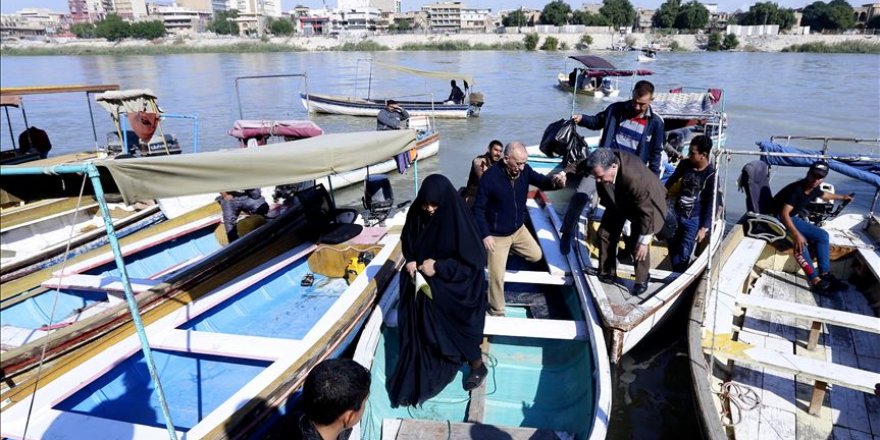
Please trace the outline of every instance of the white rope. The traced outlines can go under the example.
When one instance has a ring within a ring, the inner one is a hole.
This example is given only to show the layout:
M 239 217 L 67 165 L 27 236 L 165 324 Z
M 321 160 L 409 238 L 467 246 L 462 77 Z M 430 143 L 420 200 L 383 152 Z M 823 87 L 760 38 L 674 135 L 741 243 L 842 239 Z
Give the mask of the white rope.
M 722 409 L 722 423 L 726 426 L 732 427 L 740 423 L 743 418 L 743 413 L 751 411 L 759 407 L 762 403 L 761 398 L 753 388 L 740 384 L 728 381 L 721 384 L 719 391 L 713 391 L 713 393 L 719 396 L 722 402 L 722 408 L 725 401 L 729 404 L 729 409 Z M 724 415 L 730 419 L 729 424 L 723 421 Z M 732 410 L 736 408 L 735 412 Z
M 33 389 L 29 405 L 22 438 L 26 439 L 30 420 L 32 415 L 36 392 L 39 386 L 40 377 L 44 361 L 50 334 L 53 323 L 61 288 L 63 278 L 66 274 L 66 268 L 72 240 L 76 226 L 77 218 L 79 214 L 85 186 L 87 179 L 87 175 L 83 172 L 83 179 L 80 190 L 74 215 L 72 220 L 69 234 L 64 253 L 58 286 L 56 286 L 51 310 L 43 339 L 40 358 L 34 380 Z M 49 171 L 55 175 L 54 167 L 50 167 Z

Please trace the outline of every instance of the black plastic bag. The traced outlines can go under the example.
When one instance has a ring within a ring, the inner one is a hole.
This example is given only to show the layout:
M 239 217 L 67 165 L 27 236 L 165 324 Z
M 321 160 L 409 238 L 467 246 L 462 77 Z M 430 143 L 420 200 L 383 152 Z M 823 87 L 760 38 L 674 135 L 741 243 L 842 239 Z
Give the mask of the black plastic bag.
M 539 148 L 543 153 L 549 157 L 562 157 L 562 166 L 565 167 L 574 162 L 580 161 L 586 157 L 587 153 L 587 144 L 583 137 L 576 132 L 576 126 L 575 122 L 569 119 L 561 119 L 548 125 L 545 131 Z

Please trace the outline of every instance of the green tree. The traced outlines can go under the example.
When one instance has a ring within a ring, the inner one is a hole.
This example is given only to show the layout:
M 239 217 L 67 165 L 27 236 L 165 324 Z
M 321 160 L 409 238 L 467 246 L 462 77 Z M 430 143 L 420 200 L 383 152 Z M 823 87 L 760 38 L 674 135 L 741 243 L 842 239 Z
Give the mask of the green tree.
M 573 13 L 571 24 L 575 24 L 587 26 L 610 26 L 611 22 L 604 16 L 599 14 L 595 14 L 582 10 L 578 10 Z
M 687 29 L 693 31 L 705 28 L 709 20 L 709 14 L 708 9 L 696 0 L 691 0 L 690 2 L 680 7 L 678 15 L 677 15 L 673 26 L 678 29 Z
M 542 24 L 551 24 L 557 26 L 559 26 L 567 24 L 569 15 L 572 11 L 570 6 L 562 0 L 555 0 L 547 4 L 546 4 L 542 11 L 540 19 Z
M 731 33 L 725 36 L 722 43 L 722 48 L 725 50 L 732 50 L 738 48 L 739 42 L 735 34 Z
M 238 10 L 231 10 L 229 11 L 223 11 L 215 13 L 213 20 L 206 26 L 208 30 L 220 35 L 238 35 L 239 31 L 238 24 L 231 20 L 238 17 Z
M 524 39 L 524 43 L 526 50 L 533 51 L 537 48 L 539 40 L 539 35 L 536 33 L 528 33 Z
M 654 14 L 652 17 L 652 23 L 655 28 L 664 29 L 672 28 L 678 15 L 681 4 L 681 0 L 666 0 Z
M 717 51 L 721 50 L 722 44 L 722 38 L 720 33 L 715 32 L 709 35 L 706 49 L 709 51 Z
M 593 44 L 593 39 L 589 34 L 586 34 L 582 35 L 579 41 L 579 45 L 584 47 L 588 47 L 588 46 Z
M 394 22 L 397 26 L 397 30 L 400 32 L 408 32 L 412 30 L 411 26 L 410 21 L 406 20 L 399 20 Z
M 748 12 L 743 15 L 739 20 L 739 24 L 744 25 L 756 25 L 775 24 L 780 26 L 780 29 L 789 29 L 794 25 L 796 20 L 793 10 L 785 8 L 780 8 L 776 3 L 768 2 L 758 2 L 751 6 Z
M 844 30 L 851 29 L 855 26 L 856 22 L 854 11 L 851 5 L 846 0 L 832 0 L 829 4 L 830 11 L 829 14 L 829 20 L 832 29 L 839 30 Z
M 96 32 L 94 24 L 88 23 L 78 23 L 74 24 L 70 27 L 71 34 L 72 32 L 78 38 L 96 38 Z
M 834 0 L 827 4 L 820 1 L 817 1 L 805 7 L 803 11 L 803 16 L 801 21 L 803 26 L 810 26 L 811 30 L 819 32 L 850 29 L 855 25 L 855 20 L 851 6 L 843 0 Z
M 631 28 L 635 22 L 636 13 L 631 3 L 627 0 L 603 0 L 603 5 L 600 9 L 600 14 L 608 18 L 615 27 L 624 27 Z
M 103 20 L 97 23 L 95 31 L 97 37 L 106 39 L 109 41 L 118 41 L 130 36 L 131 28 L 130 23 L 123 21 L 117 14 L 110 14 Z
M 273 35 L 284 36 L 293 34 L 294 30 L 293 25 L 290 20 L 285 18 L 275 19 L 270 22 L 268 27 L 270 31 Z
M 541 50 L 550 51 L 556 51 L 558 47 L 559 43 L 558 39 L 549 35 L 544 41 L 540 48 Z
M 522 27 L 527 25 L 528 19 L 522 10 L 514 10 L 504 17 L 502 21 L 502 25 L 506 27 Z
M 137 39 L 145 39 L 150 40 L 160 38 L 166 36 L 166 30 L 163 21 L 153 20 L 155 21 L 145 21 L 132 23 L 130 27 L 130 36 Z

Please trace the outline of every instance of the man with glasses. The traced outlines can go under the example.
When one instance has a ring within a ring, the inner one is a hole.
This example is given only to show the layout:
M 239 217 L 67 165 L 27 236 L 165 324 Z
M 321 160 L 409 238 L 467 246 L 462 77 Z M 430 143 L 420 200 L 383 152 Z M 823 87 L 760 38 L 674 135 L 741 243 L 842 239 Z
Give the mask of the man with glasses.
M 505 148 L 502 162 L 497 166 L 492 166 L 485 172 L 480 180 L 473 209 L 480 235 L 487 250 L 489 275 L 489 314 L 495 316 L 504 316 L 505 307 L 504 292 L 504 278 L 508 256 L 511 251 L 534 263 L 542 258 L 542 250 L 523 223 L 527 214 L 526 203 L 530 184 L 546 191 L 565 187 L 566 176 L 564 172 L 548 177 L 533 170 L 527 163 L 528 155 L 525 147 L 521 142 L 515 141 L 508 144 Z

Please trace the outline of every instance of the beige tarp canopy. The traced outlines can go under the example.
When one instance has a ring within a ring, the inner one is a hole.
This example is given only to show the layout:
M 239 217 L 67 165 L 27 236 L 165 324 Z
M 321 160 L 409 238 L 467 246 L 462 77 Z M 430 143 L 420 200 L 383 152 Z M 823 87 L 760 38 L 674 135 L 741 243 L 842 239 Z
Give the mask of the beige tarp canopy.
M 415 132 L 411 130 L 358 132 L 323 135 L 307 139 L 252 148 L 169 156 L 98 161 L 95 165 L 108 170 L 126 203 L 159 198 L 254 188 L 305 181 L 360 168 L 386 160 L 416 146 Z
M 397 65 L 373 61 L 375 65 L 385 68 L 399 71 L 419 76 L 437 79 L 450 80 L 463 80 L 468 82 L 470 86 L 474 85 L 475 81 L 472 75 L 468 74 L 453 72 L 428 71 L 415 69 Z
M 142 111 L 159 113 L 163 112 L 156 103 L 157 97 L 151 89 L 130 89 L 128 90 L 108 91 L 95 96 L 96 102 L 113 115 L 114 118 L 118 118 L 120 112 L 132 113 Z

